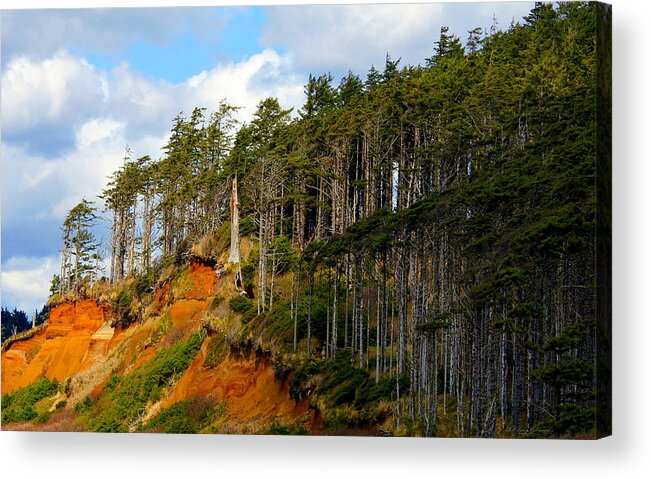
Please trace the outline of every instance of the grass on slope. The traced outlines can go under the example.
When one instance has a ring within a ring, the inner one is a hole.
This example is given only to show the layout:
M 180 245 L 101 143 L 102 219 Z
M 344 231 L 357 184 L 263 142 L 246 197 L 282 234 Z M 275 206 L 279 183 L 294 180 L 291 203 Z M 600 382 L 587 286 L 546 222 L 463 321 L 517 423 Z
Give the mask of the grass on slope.
M 166 388 L 174 384 L 188 367 L 198 352 L 205 337 L 204 331 L 199 331 L 190 336 L 187 340 L 181 341 L 170 347 L 160 351 L 148 362 L 141 366 L 132 373 L 123 377 L 114 374 L 104 389 L 104 394 L 94 402 L 88 398 L 83 402 L 77 405 L 76 410 L 80 415 L 81 421 L 85 423 L 89 430 L 100 432 L 127 432 L 139 423 L 146 412 L 148 406 L 160 400 Z
M 7 424 L 13 422 L 22 422 L 31 421 L 39 417 L 39 411 L 37 411 L 37 403 L 46 398 L 53 396 L 57 393 L 59 385 L 58 381 L 44 377 L 24 388 L 19 389 L 11 394 L 6 394 L 2 396 L 2 424 Z M 45 410 L 40 413 L 46 413 Z
M 173 433 L 178 434 L 193 434 L 201 432 L 206 428 L 218 417 L 224 414 L 226 407 L 224 403 L 217 404 L 209 397 L 198 396 L 187 400 L 178 402 L 158 414 L 144 426 L 139 429 L 140 431 Z

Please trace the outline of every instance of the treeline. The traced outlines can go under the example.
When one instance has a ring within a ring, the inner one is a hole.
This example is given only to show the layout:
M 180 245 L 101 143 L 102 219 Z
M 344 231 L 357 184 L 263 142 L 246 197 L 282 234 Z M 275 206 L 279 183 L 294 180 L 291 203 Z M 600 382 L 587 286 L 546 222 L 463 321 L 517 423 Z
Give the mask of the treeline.
M 252 233 L 260 246 L 253 261 L 243 267 L 244 282 L 254 283 L 258 316 L 284 314 L 292 328 L 291 348 L 330 357 L 346 347 L 358 367 L 372 370 L 377 381 L 388 376 L 396 379 L 396 417 L 409 419 L 428 435 L 435 435 L 440 416 L 454 417 L 458 435 L 488 437 L 504 432 L 545 436 L 595 432 L 596 279 L 595 256 L 596 82 L 609 83 L 597 67 L 598 29 L 609 22 L 610 9 L 593 3 L 537 4 L 527 17 L 504 32 L 473 30 L 464 45 L 444 27 L 425 65 L 403 67 L 388 55 L 383 71 L 371 68 L 365 80 L 350 72 L 336 87 L 330 75 L 309 76 L 304 107 L 294 117 L 273 98 L 261 101 L 250 124 L 238 125 L 233 118 L 235 107 L 223 102 L 216 113 L 196 108 L 189 117 L 177 116 L 161 159 L 126 155 L 123 167 L 114 174 L 102 197 L 111 213 L 110 280 L 147 272 L 157 256 L 179 255 L 230 219 L 233 179 L 239 184 L 240 234 Z M 78 283 L 95 258 L 96 244 L 83 233 L 93 213 L 85 205 L 64 228 L 64 277 Z M 292 272 L 290 298 L 279 298 L 274 289 L 276 274 Z
M 2 306 L 0 313 L 0 318 L 1 332 L 0 343 L 4 343 L 7 338 L 30 329 L 41 324 L 47 320 L 49 315 L 49 308 L 45 306 L 39 311 L 35 311 L 31 322 L 27 314 L 22 310 L 15 308 L 11 310 Z

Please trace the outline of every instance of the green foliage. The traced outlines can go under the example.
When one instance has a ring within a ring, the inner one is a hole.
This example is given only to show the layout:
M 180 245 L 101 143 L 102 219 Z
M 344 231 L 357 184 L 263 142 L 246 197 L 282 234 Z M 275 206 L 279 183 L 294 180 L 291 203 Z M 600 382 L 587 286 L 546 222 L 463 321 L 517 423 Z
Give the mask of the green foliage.
M 255 277 L 256 267 L 250 256 L 248 261 L 242 265 L 242 271 L 243 282 L 246 286 L 254 283 Z
M 110 392 L 114 390 L 120 383 L 122 379 L 119 375 L 115 374 L 113 374 L 107 383 L 104 389 L 105 392 Z
M 594 365 L 589 361 L 573 359 L 565 359 L 558 362 L 534 370 L 533 375 L 534 379 L 539 379 L 555 387 L 559 387 L 571 384 L 575 384 L 592 379 L 594 375 Z
M 75 412 L 79 414 L 90 411 L 93 405 L 93 403 L 90 397 L 91 396 L 86 396 L 83 401 L 80 402 L 75 405 L 74 410 Z
M 2 400 L 2 424 L 6 424 L 14 422 L 22 422 L 29 421 L 40 418 L 43 422 L 48 420 L 44 415 L 39 416 L 35 408 L 36 403 L 47 397 L 53 396 L 58 392 L 59 384 L 57 380 L 51 380 L 47 377 L 43 377 L 30 385 L 8 394 L 3 395 Z
M 64 383 L 63 383 L 61 388 L 63 393 L 68 396 L 71 394 L 72 390 L 72 378 L 68 377 Z
M 116 316 L 116 323 L 125 327 L 132 323 L 136 319 L 132 313 L 132 309 L 134 300 L 130 293 L 127 289 L 121 289 L 118 293 L 117 297 L 112 306 L 112 308 Z
M 327 408 L 327 421 L 333 427 L 341 426 L 347 423 L 356 426 L 380 420 L 384 413 L 379 407 L 381 401 L 391 401 L 396 399 L 396 385 L 404 395 L 409 389 L 409 380 L 407 375 L 399 376 L 397 386 L 395 378 L 383 377 L 377 385 L 367 371 L 355 367 L 351 362 L 351 355 L 349 351 L 339 351 L 334 358 L 308 361 L 293 372 L 289 384 L 290 395 L 298 401 L 310 396 L 311 401 L 324 404 Z M 351 419 L 347 419 L 346 412 L 349 406 L 362 413 Z
M 595 425 L 595 417 L 594 392 L 591 387 L 595 376 L 595 362 L 577 358 L 567 355 L 552 363 L 535 369 L 532 374 L 533 378 L 549 384 L 555 392 L 556 398 L 553 414 L 536 424 L 531 434 L 535 437 L 573 435 L 592 430 Z M 588 329 L 588 324 L 581 322 L 567 326 L 556 336 L 549 339 L 544 346 L 544 350 L 554 352 L 555 355 L 562 355 L 582 345 Z
M 560 353 L 569 351 L 571 349 L 580 347 L 584 342 L 590 323 L 583 321 L 565 327 L 558 336 L 550 338 L 544 348 L 545 350 Z
M 150 271 L 138 276 L 137 276 L 133 284 L 133 288 L 138 298 L 142 299 L 148 295 L 152 294 L 155 288 L 156 283 L 156 279 L 154 271 Z
M 110 381 L 111 385 L 96 402 L 82 406 L 77 411 L 90 430 L 101 432 L 126 432 L 133 424 L 138 422 L 140 412 L 150 404 L 160 399 L 166 387 L 178 379 L 193 360 L 200 348 L 205 336 L 203 332 L 196 332 L 185 341 L 180 341 L 169 348 L 161 350 L 148 362 L 141 366 L 132 373 L 123 377 L 113 376 Z
M 244 296 L 235 296 L 229 301 L 229 305 L 232 310 L 242 315 L 242 322 L 245 324 L 252 320 L 257 314 L 256 306 L 254 302 L 248 298 Z
M 244 216 L 240 221 L 239 227 L 240 237 L 246 237 L 251 236 L 255 231 L 255 224 L 253 220 L 250 216 Z
M 230 345 L 226 336 L 222 333 L 217 333 L 214 337 L 210 339 L 208 346 L 206 357 L 204 361 L 204 366 L 213 368 L 220 364 L 227 356 L 230 350 Z
M 272 259 L 272 265 L 275 265 L 275 273 L 281 274 L 290 270 L 294 266 L 296 259 L 290 240 L 287 236 L 282 235 L 274 238 L 271 242 L 269 248 L 269 253 Z
M 100 259 L 98 245 L 92 231 L 97 219 L 97 209 L 92 202 L 82 199 L 82 201 L 73 207 L 68 213 L 62 225 L 64 261 L 68 263 L 66 267 L 69 277 L 61 278 L 60 285 L 64 293 L 71 287 L 76 285 L 90 273 Z
M 205 397 L 195 397 L 188 400 L 175 403 L 167 409 L 159 413 L 150 421 L 139 430 L 144 431 L 162 431 L 166 433 L 181 434 L 196 434 L 211 424 L 214 420 L 225 412 L 225 407 L 223 403 L 215 404 L 212 399 Z
M 19 333 L 28 330 L 32 326 L 28 319 L 27 315 L 24 311 L 15 309 L 13 311 L 3 307 L 1 309 L 1 318 L 0 322 L 1 330 L 1 341 L 3 342 L 15 333 Z
M 34 424 L 44 424 L 48 422 L 52 414 L 49 410 L 45 410 L 38 413 L 37 417 L 33 420 Z
M 265 337 L 272 338 L 276 341 L 290 345 L 293 340 L 293 321 L 291 314 L 290 301 L 281 299 L 275 300 L 273 309 L 265 313 L 264 329 L 262 333 Z M 300 322 L 302 326 L 303 321 Z
M 307 435 L 308 433 L 307 429 L 302 424 L 298 422 L 292 423 L 286 423 L 276 420 L 270 425 L 265 434 L 274 435 Z
M 46 322 L 49 318 L 50 313 L 50 309 L 48 305 L 47 304 L 42 307 L 40 311 L 35 311 L 35 315 L 33 323 L 33 326 L 37 326 L 42 324 Z

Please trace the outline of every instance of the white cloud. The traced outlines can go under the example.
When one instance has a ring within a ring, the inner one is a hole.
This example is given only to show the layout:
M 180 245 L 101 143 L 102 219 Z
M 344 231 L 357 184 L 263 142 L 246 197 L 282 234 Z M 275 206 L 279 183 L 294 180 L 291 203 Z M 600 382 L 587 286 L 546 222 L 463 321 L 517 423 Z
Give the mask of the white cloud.
M 241 107 L 239 118 L 245 122 L 251 119 L 259 102 L 266 97 L 277 97 L 282 107 L 295 107 L 300 105 L 303 99 L 303 79 L 297 76 L 290 59 L 286 56 L 282 56 L 269 48 L 246 59 L 239 63 L 231 63 L 224 65 L 220 65 L 209 71 L 205 71 L 187 80 L 183 86 L 186 97 L 186 103 L 192 102 L 196 105 L 208 105 L 214 109 L 223 98 L 235 106 Z
M 250 120 L 259 101 L 269 96 L 277 96 L 284 107 L 298 106 L 302 100 L 302 80 L 294 74 L 290 60 L 272 50 L 266 50 L 237 63 L 219 65 L 176 85 L 163 81 L 148 80 L 124 63 L 109 72 L 98 71 L 82 59 L 63 52 L 39 62 L 22 57 L 9 62 L 2 86 L 3 105 L 2 112 L 2 129 L 6 134 L 3 144 L 3 196 L 9 199 L 3 208 L 6 222 L 25 219 L 26 214 L 41 218 L 50 215 L 61 219 L 66 211 L 83 197 L 92 197 L 100 192 L 110 174 L 121 164 L 126 143 L 136 156 L 148 154 L 155 158 L 159 157 L 175 115 L 182 110 L 188 114 L 195 105 L 216 109 L 222 98 L 241 108 L 239 115 L 242 121 Z M 41 130 L 56 130 L 59 135 L 70 135 L 69 147 L 59 152 L 39 151 L 49 144 L 46 136 L 43 147 L 35 150 L 33 146 L 41 137 Z M 32 203 L 30 212 L 25 211 L 23 202 Z
M 75 58 L 63 51 L 41 62 L 31 61 L 25 56 L 12 59 L 7 66 L 3 74 L 1 94 L 3 99 L 2 110 L 2 120 L 3 134 L 10 138 L 14 135 L 37 128 L 61 130 L 59 125 L 72 124 L 84 112 L 90 109 L 96 110 L 106 99 L 104 88 L 105 78 L 83 59 Z
M 11 307 L 16 307 L 27 312 L 29 316 L 37 309 L 41 308 L 48 296 L 52 277 L 59 269 L 58 256 L 48 256 L 40 258 L 16 257 L 7 261 L 0 275 L 0 284 L 2 292 L 2 304 Z
M 56 165 L 52 172 L 48 191 L 59 187 L 60 195 L 59 201 L 49 203 L 49 213 L 52 218 L 63 219 L 69 210 L 83 198 L 94 201 L 106 184 L 108 178 L 122 163 L 125 151 L 125 124 L 109 119 L 92 119 L 85 123 L 77 130 L 76 149 L 72 152 L 57 160 Z
M 250 120 L 258 102 L 268 96 L 277 96 L 283 106 L 290 107 L 301 104 L 303 79 L 296 76 L 290 59 L 272 50 L 266 50 L 236 63 L 219 64 L 179 84 L 173 84 L 164 80 L 152 80 L 135 71 L 126 63 L 121 63 L 110 71 L 99 70 L 82 59 L 65 52 L 59 52 L 51 58 L 38 61 L 23 57 L 10 59 L 3 75 L 1 120 L 5 144 L 20 145 L 31 155 L 55 158 L 75 147 L 83 147 L 97 135 L 114 136 L 116 132 L 106 131 L 121 125 L 124 129 L 123 140 L 132 145 L 145 137 L 158 138 L 169 132 L 173 117 L 182 110 L 187 114 L 197 105 L 215 110 L 222 99 L 242 108 L 239 114 L 242 120 Z M 157 156 L 159 151 L 142 153 Z
M 385 55 L 389 51 L 395 58 L 402 56 L 406 59 L 418 58 L 424 49 L 431 48 L 431 42 L 423 42 L 423 38 L 431 39 L 434 33 L 433 29 L 442 11 L 442 4 L 411 5 L 321 5 L 297 6 L 269 9 L 269 22 L 261 39 L 265 45 L 281 45 L 293 54 L 297 63 L 309 69 L 317 69 L 316 73 L 326 70 L 345 70 L 366 71 L 372 63 L 383 67 Z M 418 48 L 414 52 L 415 43 L 419 43 Z
M 82 125 L 76 132 L 76 143 L 79 149 L 87 148 L 95 143 L 112 137 L 116 135 L 116 133 L 122 133 L 124 128 L 124 124 L 110 119 L 92 119 Z
M 297 67 L 318 74 L 328 71 L 341 73 L 350 69 L 359 74 L 366 73 L 372 64 L 382 70 L 387 52 L 395 59 L 402 58 L 401 65 L 424 63 L 424 59 L 432 55 L 434 44 L 439 38 L 441 26 L 445 25 L 465 43 L 467 32 L 476 27 L 489 28 L 495 13 L 501 27 L 507 27 L 514 16 L 516 21 L 533 6 L 533 2 L 508 2 L 460 3 L 335 5 L 302 5 L 267 8 L 268 21 L 263 30 L 261 40 L 264 45 L 274 48 L 283 47 L 294 59 Z

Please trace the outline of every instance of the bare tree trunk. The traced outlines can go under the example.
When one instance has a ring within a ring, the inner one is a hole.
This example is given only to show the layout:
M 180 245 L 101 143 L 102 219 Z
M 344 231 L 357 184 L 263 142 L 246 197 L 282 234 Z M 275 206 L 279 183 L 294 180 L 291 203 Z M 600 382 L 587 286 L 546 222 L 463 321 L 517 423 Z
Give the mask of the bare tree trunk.
M 381 317 L 382 305 L 381 301 L 379 279 L 380 275 L 378 270 L 376 274 L 378 280 L 376 283 L 377 287 L 376 314 L 376 369 L 375 380 L 376 384 L 379 383 L 380 375 L 380 368 L 381 364 L 380 360 L 381 353 L 380 355 L 381 347 L 380 349 L 381 326 Z
M 336 353 L 337 347 L 337 319 L 338 297 L 339 268 L 339 263 L 337 260 L 335 267 L 334 287 L 333 306 L 332 320 L 331 337 L 331 350 L 333 357 Z
M 294 297 L 293 308 L 293 347 L 294 352 L 296 352 L 298 345 L 297 340 L 298 336 L 298 310 L 300 290 L 301 272 L 301 267 L 299 263 L 298 277 L 294 279 L 293 276 L 293 284 L 295 288 L 293 292 Z
M 310 272 L 310 279 L 309 300 L 308 304 L 307 325 L 307 353 L 308 359 L 311 355 L 311 328 L 313 293 L 314 279 L 313 274 L 314 273 Z
M 239 230 L 239 205 L 237 185 L 237 175 L 232 182 L 232 191 L 230 204 L 231 216 L 231 234 L 230 249 L 229 262 L 231 263 L 240 264 L 240 253 Z
M 147 272 L 151 266 L 151 258 L 152 254 L 151 247 L 152 240 L 153 219 L 152 215 L 153 213 L 152 196 L 149 190 L 144 193 L 143 231 L 142 232 L 142 271 Z

